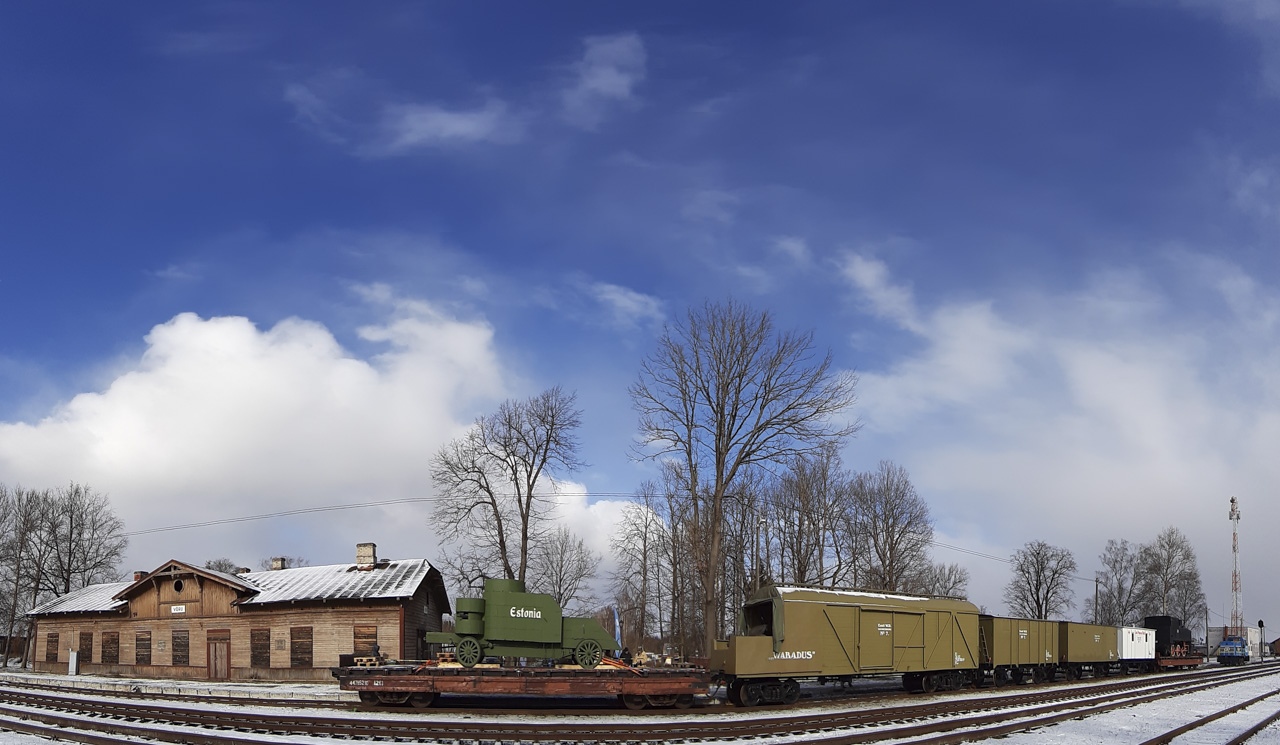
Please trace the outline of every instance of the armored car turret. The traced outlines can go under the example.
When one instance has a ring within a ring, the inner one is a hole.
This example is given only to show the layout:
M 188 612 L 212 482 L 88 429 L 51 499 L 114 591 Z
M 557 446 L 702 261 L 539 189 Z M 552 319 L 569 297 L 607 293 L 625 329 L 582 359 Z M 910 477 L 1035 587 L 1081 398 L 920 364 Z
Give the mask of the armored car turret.
M 524 583 L 518 580 L 486 579 L 482 598 L 460 598 L 455 603 L 454 633 L 435 632 L 424 634 L 426 643 L 453 645 L 458 662 L 465 667 L 473 667 L 487 656 L 556 659 L 570 657 L 583 668 L 593 668 L 601 662 L 605 651 L 620 649 L 615 641 L 594 618 L 564 618 L 561 609 L 550 595 L 526 592 Z

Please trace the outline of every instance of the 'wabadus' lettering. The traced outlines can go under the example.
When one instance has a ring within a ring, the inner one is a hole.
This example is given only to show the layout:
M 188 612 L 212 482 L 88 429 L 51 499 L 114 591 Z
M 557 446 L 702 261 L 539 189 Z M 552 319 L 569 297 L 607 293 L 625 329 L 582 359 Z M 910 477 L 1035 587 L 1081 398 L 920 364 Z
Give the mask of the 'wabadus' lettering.
M 776 653 L 768 658 L 770 660 L 794 660 L 801 659 L 806 660 L 813 659 L 815 655 L 815 651 L 810 650 L 808 651 L 784 651 Z

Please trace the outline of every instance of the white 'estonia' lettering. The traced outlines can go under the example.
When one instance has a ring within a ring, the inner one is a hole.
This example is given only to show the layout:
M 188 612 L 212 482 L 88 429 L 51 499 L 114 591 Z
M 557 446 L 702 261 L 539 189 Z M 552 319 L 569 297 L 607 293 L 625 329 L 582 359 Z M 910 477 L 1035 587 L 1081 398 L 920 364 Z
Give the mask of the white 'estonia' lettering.
M 815 655 L 815 651 L 810 650 L 808 651 L 784 651 L 776 653 L 768 658 L 770 660 L 808 660 L 813 659 Z
M 509 612 L 510 617 L 517 618 L 528 618 L 541 619 L 542 617 L 541 611 L 537 609 L 520 608 L 512 607 Z

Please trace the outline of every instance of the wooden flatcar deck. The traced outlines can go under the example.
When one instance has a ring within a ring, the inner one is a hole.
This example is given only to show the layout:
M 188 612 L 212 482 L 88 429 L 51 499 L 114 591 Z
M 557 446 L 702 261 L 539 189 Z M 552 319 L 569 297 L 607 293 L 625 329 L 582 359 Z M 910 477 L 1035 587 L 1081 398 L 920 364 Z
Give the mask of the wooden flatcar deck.
M 642 697 L 654 705 L 677 705 L 692 701 L 693 695 L 707 694 L 711 676 L 704 670 L 688 668 L 635 668 L 519 667 L 479 666 L 468 668 L 450 665 L 436 666 L 400 664 L 377 667 L 340 667 L 331 669 L 342 689 L 377 695 L 383 702 L 398 694 L 485 694 L 551 696 L 620 696 L 629 707 L 636 701 L 627 702 L 625 697 Z

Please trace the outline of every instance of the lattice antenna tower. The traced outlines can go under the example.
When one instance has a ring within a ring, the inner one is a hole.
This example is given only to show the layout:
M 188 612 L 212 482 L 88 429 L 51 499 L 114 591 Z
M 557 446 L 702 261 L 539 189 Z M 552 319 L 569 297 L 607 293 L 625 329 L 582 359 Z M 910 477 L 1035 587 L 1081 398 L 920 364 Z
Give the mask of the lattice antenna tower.
M 1230 508 L 1229 517 L 1233 525 L 1233 563 L 1232 586 L 1232 607 L 1230 624 L 1233 628 L 1230 633 L 1238 635 L 1243 633 L 1244 619 L 1240 570 L 1238 539 L 1238 527 L 1240 516 L 1237 499 L 1234 495 L 1230 500 Z

